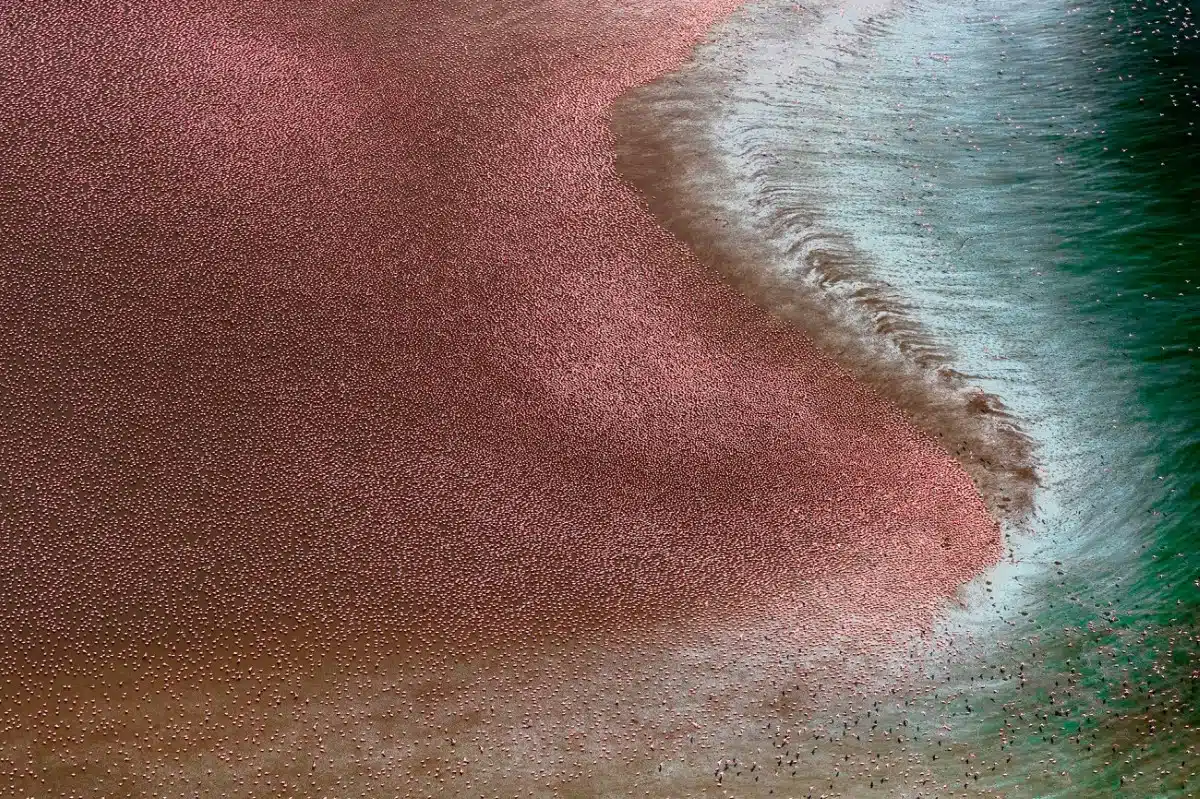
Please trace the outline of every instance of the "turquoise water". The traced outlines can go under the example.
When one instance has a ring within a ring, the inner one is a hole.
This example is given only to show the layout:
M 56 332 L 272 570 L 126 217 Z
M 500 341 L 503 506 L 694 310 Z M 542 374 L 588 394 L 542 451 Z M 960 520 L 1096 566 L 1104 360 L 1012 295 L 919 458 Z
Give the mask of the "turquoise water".
M 937 772 L 947 786 L 962 776 L 960 790 L 1022 796 L 1188 795 L 1199 792 L 1196 622 L 1200 580 L 1200 212 L 1200 47 L 1196 14 L 1180 3 L 1097 5 L 922 0 L 885 10 L 801 13 L 791 3 L 760 3 L 732 21 L 723 35 L 747 44 L 715 58 L 733 87 L 709 121 L 722 165 L 737 181 L 727 203 L 768 244 L 765 268 L 796 278 L 892 338 L 896 357 L 919 361 L 926 355 L 964 375 L 965 385 L 1001 398 L 1035 444 L 1041 482 L 1031 516 L 1008 526 L 1008 557 L 968 591 L 968 608 L 951 616 L 942 634 L 971 633 L 975 656 L 928 668 L 940 695 L 911 699 L 927 727 L 942 728 L 937 747 L 960 747 L 962 765 Z M 855 302 L 866 287 L 889 294 L 893 319 Z M 825 253 L 867 267 L 847 278 L 821 273 Z M 894 724 L 916 717 L 912 709 L 895 712 Z

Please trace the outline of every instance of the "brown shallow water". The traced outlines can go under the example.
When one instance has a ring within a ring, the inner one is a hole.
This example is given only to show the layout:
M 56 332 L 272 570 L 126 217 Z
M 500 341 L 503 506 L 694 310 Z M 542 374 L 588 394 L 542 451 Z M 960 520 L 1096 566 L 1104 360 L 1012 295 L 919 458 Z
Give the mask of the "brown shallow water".
M 317 795 L 371 776 L 374 792 L 437 786 L 415 749 L 435 712 L 496 715 L 496 735 L 512 742 L 487 771 L 492 785 L 591 792 L 600 776 L 549 766 L 534 782 L 532 760 L 569 745 L 568 732 L 622 737 L 630 765 L 649 751 L 624 716 L 581 712 L 568 731 L 547 703 L 586 696 L 592 708 L 628 701 L 669 728 L 641 682 L 674 673 L 660 693 L 668 707 L 686 706 L 690 668 L 743 704 L 759 701 L 743 678 L 711 676 L 714 661 L 748 664 L 846 641 L 868 652 L 902 633 L 926 628 L 955 588 L 999 556 L 999 532 L 963 469 L 887 400 L 850 377 L 791 327 L 762 313 L 657 224 L 637 192 L 616 175 L 607 111 L 620 93 L 676 67 L 731 3 L 490 5 L 328 1 L 296 3 L 42 4 L 2 10 L 0 132 L 7 158 L 0 183 L 0 316 L 3 326 L 0 558 L 1 790 L 94 795 Z M 598 684 L 547 664 L 577 656 L 586 675 L 626 665 Z M 397 765 L 357 768 L 358 747 L 386 748 Z M 548 674 L 532 704 L 516 684 L 539 669 Z M 521 732 L 532 707 L 543 737 Z

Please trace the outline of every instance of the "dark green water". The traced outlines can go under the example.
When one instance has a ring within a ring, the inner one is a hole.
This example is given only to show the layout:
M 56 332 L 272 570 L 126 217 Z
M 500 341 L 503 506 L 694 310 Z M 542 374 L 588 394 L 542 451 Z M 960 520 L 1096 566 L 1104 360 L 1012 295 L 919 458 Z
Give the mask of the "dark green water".
M 1084 43 L 1089 62 L 1102 77 L 1090 88 L 1094 116 L 1107 135 L 1082 139 L 1067 150 L 1080 166 L 1070 185 L 1080 202 L 1059 209 L 1056 221 L 1064 240 L 1059 268 L 1072 307 L 1115 365 L 1113 379 L 1129 379 L 1140 404 L 1137 413 L 1148 434 L 1134 455 L 1154 464 L 1153 479 L 1140 493 L 1133 518 L 1106 533 L 1129 538 L 1124 543 L 1133 558 L 1132 568 L 1085 573 L 1062 588 L 1113 602 L 1120 610 L 1113 613 L 1105 635 L 1056 635 L 1046 673 L 1062 672 L 1071 653 L 1065 645 L 1072 637 L 1083 688 L 1119 717 L 1092 742 L 1104 755 L 1084 784 L 1097 795 L 1114 787 L 1133 795 L 1193 794 L 1197 788 L 1194 728 L 1200 723 L 1196 689 L 1197 647 L 1196 626 L 1200 579 L 1200 393 L 1200 257 L 1200 140 L 1199 118 L 1200 48 L 1193 15 L 1187 5 L 1139 3 L 1109 13 L 1093 8 L 1083 10 L 1064 41 Z M 1046 608 L 1046 622 L 1090 623 L 1088 602 L 1060 615 Z M 1125 575 L 1124 584 L 1097 592 L 1095 583 Z
M 1114 354 L 1135 364 L 1138 390 L 1154 433 L 1153 447 L 1161 460 L 1158 475 L 1164 484 L 1151 512 L 1156 518 L 1149 544 L 1158 551 L 1142 558 L 1139 576 L 1130 588 L 1130 598 L 1147 601 L 1156 612 L 1146 614 L 1147 621 L 1164 621 L 1177 613 L 1172 600 L 1183 602 L 1194 613 L 1200 569 L 1200 543 L 1197 539 L 1200 505 L 1200 323 L 1200 126 L 1200 45 L 1193 15 L 1187 5 L 1139 3 L 1096 22 L 1100 37 L 1113 46 L 1095 58 L 1097 64 L 1126 78 L 1097 93 L 1110 130 L 1108 152 L 1096 141 L 1079 148 L 1080 161 L 1096 164 L 1094 183 L 1080 190 L 1109 191 L 1118 198 L 1106 214 L 1079 215 L 1062 269 L 1076 279 L 1094 279 L 1110 293 L 1107 302 L 1080 307 L 1087 320 L 1105 333 L 1105 342 Z M 1123 264 L 1119 273 L 1105 269 L 1113 261 Z

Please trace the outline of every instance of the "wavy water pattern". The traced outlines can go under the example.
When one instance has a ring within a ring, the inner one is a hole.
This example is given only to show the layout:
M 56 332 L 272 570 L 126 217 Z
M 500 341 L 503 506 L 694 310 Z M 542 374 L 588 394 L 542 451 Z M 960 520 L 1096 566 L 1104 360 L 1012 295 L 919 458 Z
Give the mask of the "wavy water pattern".
M 897 399 L 966 463 L 997 511 L 1012 509 L 1013 496 L 1024 513 L 1007 513 L 1008 557 L 966 593 L 968 601 L 942 628 L 961 654 L 927 661 L 974 710 L 942 708 L 948 734 L 982 752 L 1000 735 L 999 757 L 979 782 L 1015 795 L 1102 795 L 1153 772 L 1154 795 L 1186 790 L 1189 736 L 1144 737 L 1194 725 L 1196 714 L 1187 666 L 1195 650 L 1197 418 L 1197 235 L 1186 211 L 1198 174 L 1194 147 L 1196 36 L 1186 5 L 1134 4 L 1118 12 L 1027 3 L 924 2 L 809 10 L 798 4 L 765 2 L 735 15 L 677 84 L 660 83 L 632 100 L 627 124 L 638 142 L 635 112 L 672 132 L 639 141 L 675 170 L 655 185 L 653 161 L 631 150 L 624 161 L 629 178 L 646 186 L 664 221 L 708 251 L 712 262 L 767 306 L 804 328 L 845 364 Z M 972 631 L 979 659 L 962 655 L 962 631 Z

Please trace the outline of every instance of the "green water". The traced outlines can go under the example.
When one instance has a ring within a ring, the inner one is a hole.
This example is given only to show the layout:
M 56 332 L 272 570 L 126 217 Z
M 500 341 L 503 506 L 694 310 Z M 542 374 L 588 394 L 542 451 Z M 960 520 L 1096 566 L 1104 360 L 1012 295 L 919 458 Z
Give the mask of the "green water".
M 1154 434 L 1153 449 L 1159 460 L 1158 477 L 1163 484 L 1153 506 L 1153 532 L 1129 596 L 1149 606 L 1138 618 L 1161 623 L 1183 611 L 1174 601 L 1185 603 L 1189 615 L 1194 613 L 1200 567 L 1196 525 L 1200 518 L 1200 368 L 1200 211 L 1193 207 L 1200 199 L 1200 109 L 1196 105 L 1200 92 L 1200 45 L 1194 28 L 1180 29 L 1179 19 L 1193 19 L 1186 6 L 1142 3 L 1105 18 L 1104 38 L 1113 39 L 1113 54 L 1101 62 L 1128 77 L 1100 96 L 1109 117 L 1109 151 L 1096 141 L 1080 148 L 1079 159 L 1097 164 L 1094 192 L 1114 194 L 1104 213 L 1070 215 L 1062 221 L 1073 226 L 1063 270 L 1074 278 L 1092 280 L 1105 295 L 1103 303 L 1080 303 L 1080 312 L 1102 336 L 1113 357 L 1126 359 L 1135 367 L 1138 390 Z
M 871 275 L 906 300 L 928 336 L 955 350 L 951 362 L 972 384 L 1005 400 L 1036 444 L 1044 478 L 1037 509 L 1027 523 L 1008 530 L 1011 553 L 973 592 L 970 609 L 947 620 L 945 635 L 974 631 L 984 654 L 925 664 L 928 690 L 881 714 L 877 729 L 917 729 L 925 777 L 894 773 L 888 788 L 909 796 L 998 791 L 1011 796 L 1200 795 L 1197 610 L 1200 590 L 1200 91 L 1200 40 L 1193 11 L 1179 2 L 1116 5 L 920 0 L 876 19 L 829 18 L 840 47 L 816 53 L 805 38 L 789 39 L 770 15 L 755 34 L 762 53 L 739 54 L 747 76 L 717 129 L 731 162 L 743 164 L 745 206 L 761 207 L 762 233 L 783 254 L 814 233 L 854 242 L 851 257 L 869 264 Z M 885 740 L 874 753 L 902 761 Z
M 965 589 L 965 608 L 951 608 L 932 641 L 900 656 L 907 675 L 810 718 L 778 714 L 754 742 L 784 749 L 786 765 L 813 781 L 812 795 L 1079 797 L 1200 795 L 1197 610 L 1200 586 L 1200 210 L 1200 43 L 1192 10 L 1178 2 L 1074 5 L 1025 0 L 912 0 L 887 13 L 838 8 L 811 12 L 784 0 L 760 0 L 726 26 L 729 48 L 710 52 L 709 82 L 722 88 L 700 127 L 733 179 L 721 187 L 721 207 L 762 242 L 763 265 L 831 304 L 881 358 L 934 354 L 975 388 L 1002 400 L 1035 446 L 1041 481 L 1029 519 L 1007 526 L 1004 560 Z M 889 333 L 861 296 L 895 297 L 911 336 Z M 842 278 L 821 269 L 825 253 L 862 268 Z M 796 729 L 805 746 L 794 752 L 780 730 Z
M 1044 203 L 1027 196 L 1030 232 L 1050 230 L 1058 240 L 1042 286 L 1061 326 L 1051 330 L 1030 319 L 1029 337 L 1045 334 L 1086 353 L 1087 376 L 1080 375 L 1081 408 L 1097 422 L 1088 428 L 1110 478 L 1079 470 L 1071 476 L 1080 490 L 1065 501 L 1059 528 L 1075 508 L 1075 546 L 1039 576 L 1029 623 L 1014 643 L 1012 662 L 1025 662 L 1026 684 L 998 691 L 1003 712 L 986 713 L 970 727 L 981 744 L 1009 724 L 1004 753 L 1024 766 L 994 784 L 1020 796 L 1189 795 L 1200 790 L 1194 746 L 1200 743 L 1196 688 L 1200 499 L 1200 214 L 1191 207 L 1200 199 L 1199 109 L 1200 47 L 1186 6 L 1142 3 L 1120 8 L 1072 7 L 1015 17 L 1005 43 L 1005 74 L 995 78 L 1002 86 L 1023 78 L 1026 151 L 1056 152 L 1054 175 L 1028 180 L 1024 190 L 1052 200 Z M 1025 42 L 1041 33 L 1044 46 L 1021 52 Z M 1089 403 L 1086 379 L 1099 388 Z
M 1200 725 L 1194 671 L 1197 667 L 1196 619 L 1200 572 L 1200 368 L 1200 214 L 1190 206 L 1200 200 L 1199 90 L 1200 48 L 1194 28 L 1180 25 L 1194 18 L 1183 5 L 1137 4 L 1102 18 L 1090 12 L 1097 35 L 1113 45 L 1094 60 L 1125 78 L 1098 91 L 1098 113 L 1106 116 L 1107 138 L 1082 142 L 1075 154 L 1081 163 L 1094 164 L 1080 189 L 1081 199 L 1099 195 L 1103 212 L 1085 213 L 1086 201 L 1060 216 L 1065 245 L 1061 272 L 1095 290 L 1100 303 L 1078 295 L 1073 305 L 1115 360 L 1129 363 L 1150 437 L 1145 448 L 1154 461 L 1157 490 L 1145 493 L 1142 525 L 1136 565 L 1122 589 L 1112 591 L 1121 608 L 1108 634 L 1086 637 L 1075 648 L 1084 686 L 1105 702 L 1105 708 L 1126 715 L 1095 742 L 1110 753 L 1091 786 L 1114 786 L 1140 796 L 1196 792 L 1194 746 L 1200 739 L 1188 726 Z M 1057 647 L 1055 661 L 1065 660 L 1064 646 Z

